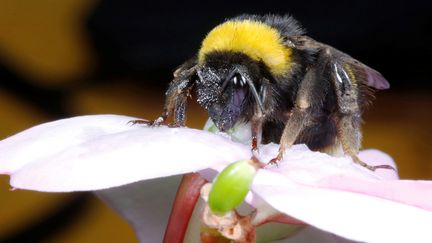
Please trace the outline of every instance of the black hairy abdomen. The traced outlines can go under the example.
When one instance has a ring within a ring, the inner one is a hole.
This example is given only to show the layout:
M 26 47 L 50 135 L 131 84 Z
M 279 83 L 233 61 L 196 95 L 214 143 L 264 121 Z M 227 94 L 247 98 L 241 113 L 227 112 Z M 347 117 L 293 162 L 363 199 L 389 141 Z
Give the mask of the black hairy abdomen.
M 296 140 L 295 144 L 306 144 L 311 150 L 318 151 L 325 149 L 335 144 L 337 134 L 336 125 L 333 119 L 332 119 L 327 116 L 322 116 L 318 121 L 314 122 L 309 126 L 306 127 L 299 135 Z
M 305 126 L 296 139 L 295 144 L 306 144 L 309 149 L 316 151 L 322 151 L 336 144 L 337 130 L 336 122 L 337 118 L 337 106 L 334 92 L 323 84 L 322 88 L 322 92 L 326 92 L 327 94 L 321 106 L 307 108 L 311 109 L 305 121 Z M 282 110 L 279 110 L 278 115 L 274 114 L 272 118 L 267 121 L 263 124 L 262 143 L 266 144 L 271 142 L 275 143 L 279 143 L 284 129 L 289 117 L 282 114 L 288 114 L 293 107 L 293 105 L 289 100 L 285 100 L 284 103 L 279 103 L 279 107 L 286 107 Z
M 300 133 L 295 142 L 295 144 L 306 144 L 308 148 L 315 151 L 319 151 L 328 148 L 336 143 L 336 138 L 337 134 L 336 125 L 334 121 L 331 117 L 332 116 L 324 115 L 323 116 L 314 118 L 308 121 L 308 126 Z M 275 143 L 279 143 L 286 123 L 271 121 L 264 123 L 263 128 L 262 139 L 262 143 L 266 144 L 271 142 Z

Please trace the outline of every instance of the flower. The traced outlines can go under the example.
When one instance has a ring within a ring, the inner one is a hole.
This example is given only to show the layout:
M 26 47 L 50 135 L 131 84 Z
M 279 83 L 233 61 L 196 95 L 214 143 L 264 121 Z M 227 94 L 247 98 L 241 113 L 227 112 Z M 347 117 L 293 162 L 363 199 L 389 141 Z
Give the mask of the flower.
M 231 162 L 252 157 L 249 146 L 209 132 L 186 128 L 146 127 L 128 124 L 134 117 L 112 115 L 95 115 L 65 119 L 43 124 L 19 133 L 0 142 L 0 173 L 10 175 L 12 187 L 16 188 L 49 192 L 94 191 L 103 198 L 114 203 L 114 208 L 121 212 L 134 226 L 141 240 L 147 242 L 160 241 L 163 233 L 156 225 L 165 224 L 174 189 L 179 180 L 178 175 L 190 172 L 199 172 L 210 180 L 215 171 L 220 171 Z M 398 180 L 396 174 L 389 170 L 370 171 L 353 163 L 349 157 L 336 158 L 325 154 L 311 151 L 304 145 L 295 145 L 286 152 L 284 159 L 279 165 L 258 170 L 246 202 L 261 210 L 269 206 L 291 217 L 320 229 L 352 240 L 372 242 L 431 242 L 432 238 L 429 228 L 432 223 L 432 181 Z M 365 162 L 380 164 L 393 162 L 390 157 L 376 150 L 360 152 L 360 156 Z M 261 145 L 259 157 L 266 162 L 277 153 L 278 144 Z M 141 201 L 148 205 L 136 204 Z

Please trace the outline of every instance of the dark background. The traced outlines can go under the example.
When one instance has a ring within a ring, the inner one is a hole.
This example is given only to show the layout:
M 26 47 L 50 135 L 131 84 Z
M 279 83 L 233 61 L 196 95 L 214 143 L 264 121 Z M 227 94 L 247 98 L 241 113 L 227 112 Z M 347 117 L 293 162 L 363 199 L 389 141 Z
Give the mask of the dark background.
M 163 1 L 159 3 L 140 1 L 121 1 L 109 0 L 102 2 L 89 19 L 88 28 L 102 65 L 102 73 L 109 74 L 146 76 L 148 71 L 170 70 L 197 52 L 201 40 L 210 29 L 227 18 L 243 13 L 264 14 L 268 13 L 283 14 L 289 13 L 299 20 L 307 30 L 309 35 L 317 40 L 330 44 L 375 68 L 383 73 L 392 83 L 394 88 L 418 88 L 431 87 L 427 70 L 430 64 L 432 19 L 431 9 L 429 1 L 255 1 L 215 1 L 205 2 L 201 1 L 184 3 L 180 1 L 168 4 Z M 169 72 L 161 72 L 156 75 L 169 81 Z
M 372 1 L 218 1 L 174 2 L 133 0 L 122 1 L 114 0 L 46 0 L 32 1 L 0 1 L 0 133 L 2 138 L 41 122 L 74 115 L 104 113 L 115 113 L 153 118 L 160 114 L 164 90 L 171 79 L 174 68 L 196 53 L 200 46 L 200 42 L 211 28 L 229 18 L 243 13 L 260 14 L 291 14 L 300 21 L 314 39 L 331 45 L 347 53 L 382 73 L 391 82 L 391 89 L 377 94 L 375 105 L 365 116 L 364 146 L 379 148 L 391 154 L 398 163 L 402 178 L 432 178 L 432 148 L 430 142 L 432 115 L 431 49 L 432 11 L 430 1 Z M 0 242 L 124 242 L 133 240 L 133 235 L 128 226 L 98 201 L 86 194 L 52 195 L 22 191 L 8 192 L 7 177 L 0 177 Z M 191 127 L 200 127 L 205 119 L 205 112 L 193 107 L 195 118 L 188 121 Z
M 416 90 L 431 89 L 432 85 L 429 75 L 432 37 L 431 33 L 432 25 L 431 5 L 429 1 L 298 1 L 200 1 L 192 2 L 174 1 L 170 3 L 163 1 L 151 1 L 129 0 L 125 1 L 105 0 L 96 3 L 85 15 L 81 16 L 81 27 L 86 35 L 93 66 L 78 75 L 67 75 L 57 78 L 56 82 L 74 83 L 73 87 L 90 85 L 96 82 L 134 82 L 142 86 L 157 86 L 165 88 L 171 77 L 172 69 L 196 53 L 205 34 L 213 27 L 225 19 L 243 13 L 263 14 L 267 13 L 284 14 L 289 13 L 299 20 L 307 30 L 309 35 L 317 40 L 331 45 L 349 54 L 379 71 L 390 81 L 393 90 Z M 24 76 L 9 66 L 7 62 L 0 59 L 0 87 L 12 91 L 55 114 L 64 115 L 69 113 L 63 109 L 62 95 L 72 87 L 64 84 L 59 87 L 34 85 L 30 76 Z

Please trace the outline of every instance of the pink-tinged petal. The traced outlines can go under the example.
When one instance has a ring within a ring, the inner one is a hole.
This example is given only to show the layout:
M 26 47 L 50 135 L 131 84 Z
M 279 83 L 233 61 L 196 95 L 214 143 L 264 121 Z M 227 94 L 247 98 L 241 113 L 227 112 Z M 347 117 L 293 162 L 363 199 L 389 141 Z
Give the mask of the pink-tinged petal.
M 39 159 L 48 158 L 72 146 L 80 144 L 96 137 L 114 133 L 135 129 L 138 127 L 127 125 L 128 121 L 132 120 L 137 118 L 117 115 L 93 115 L 89 116 L 82 116 L 45 123 L 28 129 L 6 139 L 0 141 L 0 174 L 11 174 L 27 164 Z
M 283 161 L 276 167 L 258 171 L 252 189 L 258 196 L 250 196 L 245 199 L 250 203 L 260 205 L 263 209 L 261 198 L 279 211 L 322 229 L 354 240 L 372 242 L 423 242 L 422 239 L 432 240 L 428 225 L 432 225 L 431 200 L 427 199 L 432 197 L 432 182 L 393 180 L 396 176 L 393 171 L 383 173 L 370 171 L 360 166 L 354 165 L 348 157 L 334 158 L 325 154 L 309 152 L 306 147 L 298 145 L 287 151 Z M 360 154 L 363 160 L 370 164 L 388 164 L 394 166 L 392 159 L 387 155 L 378 151 L 370 150 Z M 278 148 L 270 145 L 261 148 L 265 155 Z
M 326 188 L 363 194 L 377 197 L 414 206 L 432 211 L 432 181 L 393 180 L 387 180 L 383 181 L 371 180 L 361 180 L 361 179 L 346 177 L 348 176 L 334 176 L 328 177 L 316 183 L 316 186 Z
M 163 241 L 164 234 L 177 189 L 182 176 L 170 176 L 172 177 L 160 178 L 152 180 L 142 181 L 114 188 L 96 191 L 96 194 L 106 202 L 116 211 L 121 215 L 132 225 L 137 236 L 140 242 L 158 243 Z
M 115 133 L 97 136 L 53 154 L 33 161 L 11 175 L 11 186 L 18 188 L 42 191 L 59 192 L 96 190 L 119 186 L 143 180 L 197 171 L 211 166 L 217 163 L 223 163 L 251 157 L 251 153 L 248 146 L 233 142 L 227 138 L 199 130 L 183 128 L 156 127 L 152 128 L 137 125 L 137 128 Z M 22 153 L 26 152 L 23 148 Z
M 342 157 L 334 157 L 324 153 L 310 151 L 305 145 L 294 145 L 285 152 L 283 160 L 276 166 L 268 166 L 267 170 L 272 172 L 302 183 L 313 183 L 329 176 L 339 175 L 343 175 L 355 178 L 359 178 L 382 179 L 379 173 L 373 172 L 359 165 L 353 163 L 350 157 L 346 156 Z M 260 147 L 260 158 L 264 161 L 268 161 L 276 155 L 279 147 L 275 144 L 270 144 Z M 264 183 L 262 180 L 257 183 Z
M 257 176 L 257 182 L 253 187 L 253 191 L 276 209 L 309 224 L 321 229 L 352 240 L 371 242 L 432 242 L 432 235 L 429 230 L 432 224 L 432 212 L 413 206 L 368 195 L 346 191 L 322 188 L 312 185 L 301 184 L 283 176 L 267 171 L 260 171 Z M 426 201 L 428 196 L 424 195 Z

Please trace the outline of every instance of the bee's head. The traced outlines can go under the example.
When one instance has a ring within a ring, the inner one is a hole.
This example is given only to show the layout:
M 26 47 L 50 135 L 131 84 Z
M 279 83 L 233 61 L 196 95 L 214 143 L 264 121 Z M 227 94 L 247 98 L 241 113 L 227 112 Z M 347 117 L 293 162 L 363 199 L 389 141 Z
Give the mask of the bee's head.
M 238 122 L 250 119 L 257 103 L 253 93 L 259 85 L 259 68 L 257 64 L 247 59 L 243 56 L 239 54 L 230 54 L 224 53 L 213 56 L 214 58 L 209 58 L 197 71 L 198 80 L 196 85 L 197 97 L 197 102 L 208 111 L 210 117 L 220 131 L 226 131 L 234 126 Z
M 292 66 L 292 50 L 286 46 L 280 30 L 275 26 L 268 24 L 252 16 L 245 16 L 227 21 L 217 26 L 209 32 L 203 41 L 197 56 L 198 63 L 197 70 L 198 80 L 197 84 L 198 102 L 207 109 L 211 118 L 220 130 L 226 131 L 242 120 L 249 121 L 258 107 L 262 113 L 263 107 L 258 91 L 262 87 L 263 79 L 273 80 L 272 76 L 284 76 L 289 72 Z M 276 25 L 279 20 L 273 19 L 272 23 Z

